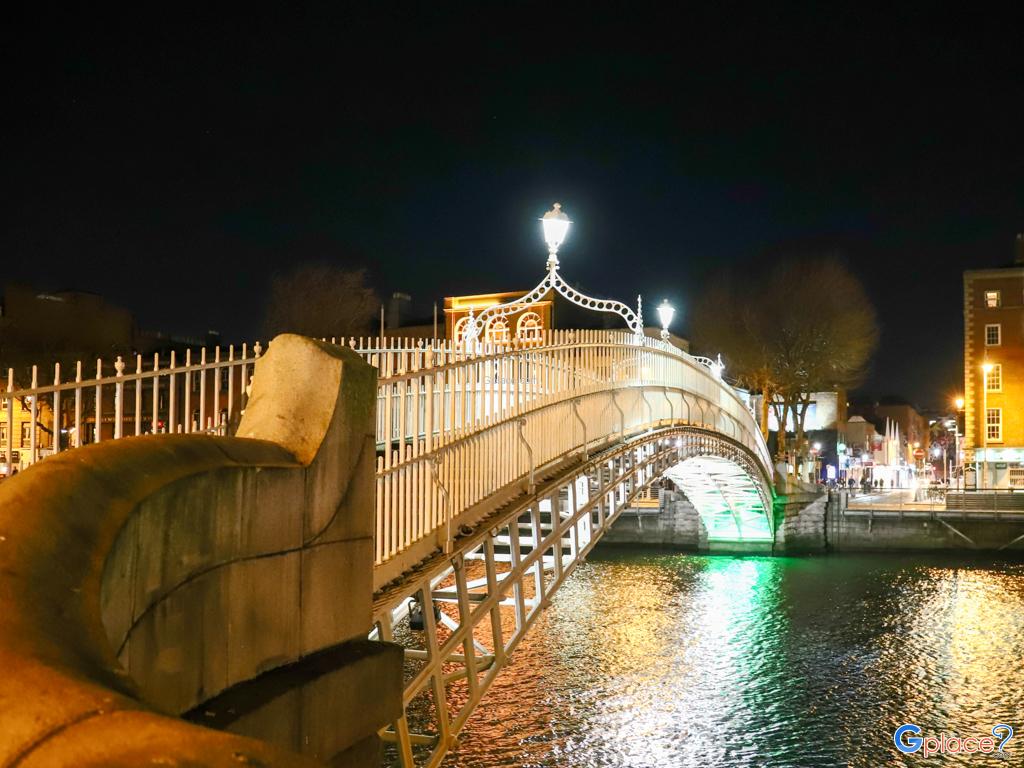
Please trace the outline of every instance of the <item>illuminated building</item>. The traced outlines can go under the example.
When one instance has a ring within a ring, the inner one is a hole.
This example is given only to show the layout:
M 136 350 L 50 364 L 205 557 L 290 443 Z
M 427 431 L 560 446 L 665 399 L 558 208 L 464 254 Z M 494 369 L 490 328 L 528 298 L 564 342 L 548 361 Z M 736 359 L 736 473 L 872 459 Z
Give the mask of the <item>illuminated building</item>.
M 6 411 L 0 415 L 0 476 L 9 476 L 14 469 L 22 469 L 31 462 L 32 444 L 31 426 L 32 420 L 31 399 L 12 398 L 11 424 L 8 423 Z M 53 447 L 53 419 L 52 410 L 47 402 L 39 402 L 37 407 L 35 439 L 37 454 L 47 455 Z M 6 461 L 6 450 L 9 444 L 12 453 L 10 467 Z M 8 429 L 13 425 L 12 440 L 8 444 Z
M 1024 235 L 1017 235 L 1015 261 L 1009 267 L 964 271 L 964 375 L 965 427 L 963 447 L 965 466 L 973 463 L 978 488 L 1024 488 Z M 971 474 L 968 468 L 967 485 L 971 486 Z M 982 366 L 990 366 L 987 374 Z
M 485 342 L 508 344 L 516 340 L 521 344 L 539 342 L 544 331 L 552 327 L 553 303 L 550 299 L 544 299 L 509 315 L 491 319 L 483 330 Z M 522 291 L 453 297 L 446 297 L 444 301 L 445 329 L 446 338 L 458 342 L 462 340 L 471 312 L 475 315 L 494 305 L 510 303 L 525 296 L 528 292 Z

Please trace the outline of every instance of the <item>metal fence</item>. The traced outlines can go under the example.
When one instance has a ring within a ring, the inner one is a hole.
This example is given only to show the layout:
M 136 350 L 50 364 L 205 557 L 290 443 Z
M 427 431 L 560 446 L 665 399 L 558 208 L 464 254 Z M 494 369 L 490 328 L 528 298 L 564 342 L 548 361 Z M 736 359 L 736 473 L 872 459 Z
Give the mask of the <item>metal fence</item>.
M 964 517 L 983 513 L 989 515 L 1010 512 L 1024 513 L 1024 489 L 957 490 L 922 486 L 915 489 L 890 489 L 866 492 L 841 490 L 831 492 L 841 503 L 841 509 L 855 511 L 893 512 L 897 514 L 947 512 Z
M 181 358 L 176 352 L 109 361 L 97 359 L 93 365 L 78 361 L 71 372 L 63 370 L 59 362 L 49 366 L 32 365 L 28 386 L 17 386 L 13 369 L 8 370 L 6 391 L 0 394 L 0 452 L 8 473 L 52 454 L 94 442 L 150 433 L 231 433 L 245 404 L 255 362 L 262 350 L 258 342 L 250 349 L 247 345 L 199 350 L 196 356 L 188 349 Z

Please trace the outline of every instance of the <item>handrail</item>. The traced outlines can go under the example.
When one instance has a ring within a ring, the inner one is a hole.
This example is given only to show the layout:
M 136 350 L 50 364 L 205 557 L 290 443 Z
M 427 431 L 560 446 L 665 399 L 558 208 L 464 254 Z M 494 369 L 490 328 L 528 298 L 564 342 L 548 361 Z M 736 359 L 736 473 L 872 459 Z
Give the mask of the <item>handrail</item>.
M 757 457 L 763 476 L 771 477 L 771 460 L 754 418 L 736 392 L 699 361 L 656 339 L 638 343 L 634 336 L 615 332 L 578 331 L 551 333 L 548 344 L 494 350 L 480 347 L 463 354 L 453 349 L 436 360 L 432 351 L 414 347 L 371 355 L 369 361 L 378 367 L 377 468 L 378 515 L 375 563 L 394 569 L 396 559 L 414 565 L 413 545 L 429 537 L 445 519 L 458 518 L 466 510 L 527 479 L 531 468 L 542 467 L 561 457 L 576 455 L 590 443 L 604 444 L 609 438 L 624 439 L 636 430 L 674 423 L 691 397 L 714 422 L 706 427 L 726 432 Z M 425 484 L 422 479 L 437 470 L 439 483 Z M 425 464 L 444 455 L 440 468 Z M 447 488 L 446 499 L 438 497 L 438 486 Z

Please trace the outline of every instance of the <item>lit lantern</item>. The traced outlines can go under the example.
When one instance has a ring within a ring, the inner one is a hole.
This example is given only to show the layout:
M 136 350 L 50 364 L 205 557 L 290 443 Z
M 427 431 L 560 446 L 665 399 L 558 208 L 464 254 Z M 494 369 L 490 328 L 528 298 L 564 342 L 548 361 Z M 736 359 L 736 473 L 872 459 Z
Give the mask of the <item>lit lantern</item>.
M 561 209 L 560 203 L 555 202 L 551 211 L 547 212 L 542 219 L 544 237 L 549 249 L 549 253 L 553 258 L 557 253 L 558 249 L 566 237 L 571 223 L 568 217 Z M 557 257 L 553 262 L 557 265 Z
M 675 310 L 666 299 L 657 307 L 657 311 L 662 327 L 661 335 L 662 339 L 667 341 L 669 333 L 668 329 L 672 321 Z

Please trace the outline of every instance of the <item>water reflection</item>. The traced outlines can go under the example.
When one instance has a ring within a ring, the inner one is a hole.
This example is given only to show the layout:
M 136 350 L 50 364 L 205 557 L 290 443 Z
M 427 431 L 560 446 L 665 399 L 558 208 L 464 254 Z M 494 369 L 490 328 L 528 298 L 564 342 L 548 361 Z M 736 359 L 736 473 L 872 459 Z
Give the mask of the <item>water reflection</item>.
M 461 745 L 446 766 L 904 766 L 891 744 L 892 731 L 903 722 L 916 722 L 927 733 L 987 734 L 996 721 L 1018 725 L 1015 716 L 1024 709 L 1024 568 L 1018 563 L 986 565 L 964 561 L 883 557 L 737 558 L 615 552 L 596 555 L 571 577 L 523 643 L 463 732 Z M 945 765 L 1007 765 L 1006 761 L 984 756 L 942 757 Z M 1013 764 L 1024 764 L 1024 739 L 1009 743 Z

